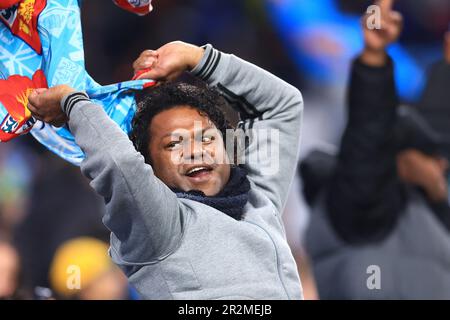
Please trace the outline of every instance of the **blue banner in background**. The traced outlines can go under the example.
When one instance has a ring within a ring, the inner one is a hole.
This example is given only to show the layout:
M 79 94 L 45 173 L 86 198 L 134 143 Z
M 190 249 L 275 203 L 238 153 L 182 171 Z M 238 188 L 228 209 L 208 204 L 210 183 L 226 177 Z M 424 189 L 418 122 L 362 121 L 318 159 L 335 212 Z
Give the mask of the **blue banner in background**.
M 330 85 L 344 85 L 350 68 L 350 61 L 362 50 L 363 38 L 360 23 L 361 16 L 346 14 L 339 10 L 335 0 L 290 0 L 278 1 L 266 0 L 267 11 L 294 61 L 309 80 L 319 83 Z M 425 76 L 424 67 L 419 65 L 403 46 L 399 44 L 394 44 L 388 50 L 395 63 L 396 81 L 400 97 L 408 101 L 417 101 L 423 89 Z

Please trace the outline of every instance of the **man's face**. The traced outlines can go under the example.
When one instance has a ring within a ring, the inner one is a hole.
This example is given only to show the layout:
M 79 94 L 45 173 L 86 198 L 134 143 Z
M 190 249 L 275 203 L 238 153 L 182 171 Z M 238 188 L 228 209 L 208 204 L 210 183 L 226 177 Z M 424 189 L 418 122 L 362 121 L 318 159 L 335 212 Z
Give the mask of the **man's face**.
M 448 196 L 448 188 L 446 176 L 446 172 L 449 166 L 448 162 L 445 158 L 429 156 L 415 149 L 410 149 L 402 152 L 397 155 L 397 168 L 400 178 L 405 182 L 422 187 L 425 191 L 429 199 L 435 202 L 438 202 L 446 200 Z
M 174 187 L 184 191 L 199 190 L 208 196 L 213 196 L 220 192 L 229 180 L 230 172 L 230 166 L 225 149 L 223 139 L 220 132 L 209 118 L 200 114 L 196 109 L 188 106 L 177 106 L 157 114 L 150 123 L 149 130 L 151 138 L 148 148 L 154 172 L 157 177 L 170 187 Z

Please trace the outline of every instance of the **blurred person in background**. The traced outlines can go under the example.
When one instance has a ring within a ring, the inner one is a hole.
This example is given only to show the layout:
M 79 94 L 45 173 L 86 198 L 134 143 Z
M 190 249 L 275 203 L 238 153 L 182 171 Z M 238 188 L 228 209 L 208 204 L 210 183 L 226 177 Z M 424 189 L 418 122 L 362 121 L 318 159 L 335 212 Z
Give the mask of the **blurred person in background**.
M 430 69 L 424 92 L 418 104 L 418 111 L 439 134 L 441 138 L 442 147 L 445 156 L 448 161 L 450 157 L 450 88 L 449 90 L 450 82 L 450 22 L 449 25 L 449 30 L 444 37 L 444 58 L 434 63 Z
M 266 0 L 259 3 L 264 3 L 269 20 L 277 31 L 278 41 L 282 41 L 291 61 L 295 63 L 292 67 L 303 79 L 301 85 L 304 99 L 309 102 L 304 114 L 304 131 L 301 156 L 308 154 L 312 149 L 325 147 L 331 149 L 338 145 L 346 122 L 344 103 L 348 71 L 352 60 L 362 49 L 363 32 L 359 27 L 361 13 L 366 11 L 370 1 L 364 0 L 288 0 L 284 1 Z M 450 18 L 450 0 L 399 0 L 394 3 L 404 16 L 405 30 L 398 42 L 389 46 L 388 53 L 396 62 L 394 66 L 396 83 L 399 95 L 405 102 L 417 101 L 423 89 L 425 74 L 424 70 L 441 54 L 440 48 L 442 33 L 447 29 Z M 292 239 L 299 238 L 294 243 L 302 244 L 309 215 L 309 211 L 300 191 L 302 180 L 296 179 L 289 198 L 285 217 L 290 218 L 287 227 L 287 234 Z
M 51 287 L 56 294 L 56 298 L 65 299 L 92 300 L 115 300 L 128 299 L 132 298 L 129 291 L 127 279 L 120 269 L 114 265 L 108 254 L 108 244 L 100 240 L 89 237 L 81 237 L 68 240 L 59 246 L 54 255 L 49 272 L 49 276 Z
M 8 242 L 4 241 L 0 239 L 0 300 L 5 299 L 26 299 L 30 298 L 26 291 L 22 288 L 21 279 L 21 264 L 19 255 L 16 249 Z
M 304 183 L 304 193 L 313 209 L 306 241 L 308 252 L 311 257 L 320 297 L 324 299 L 450 299 L 450 210 L 448 202 L 447 170 L 448 164 L 439 134 L 413 108 L 399 108 L 393 73 L 393 62 L 386 52 L 386 47 L 398 39 L 402 28 L 402 18 L 400 14 L 392 10 L 392 0 L 380 0 L 381 16 L 381 29 L 370 30 L 367 25 L 367 16 L 363 19 L 364 41 L 363 53 L 353 62 L 349 91 L 348 121 L 337 156 L 321 151 L 312 152 L 301 164 L 300 170 Z M 448 100 L 441 102 L 448 107 Z M 449 83 L 440 83 L 441 88 Z
M 19 258 L 16 250 L 9 244 L 5 242 L 0 242 L 0 299 L 4 299 L 13 298 L 18 286 L 18 278 L 20 266 Z

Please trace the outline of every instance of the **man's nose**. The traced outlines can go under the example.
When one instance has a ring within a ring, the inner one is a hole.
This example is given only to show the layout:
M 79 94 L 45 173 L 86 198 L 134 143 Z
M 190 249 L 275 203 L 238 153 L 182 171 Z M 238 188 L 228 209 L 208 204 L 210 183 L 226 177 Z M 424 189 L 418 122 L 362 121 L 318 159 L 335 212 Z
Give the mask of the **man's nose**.
M 197 161 L 202 161 L 203 155 L 204 150 L 201 141 L 197 141 L 196 139 L 192 139 L 191 142 L 186 145 L 185 148 L 189 150 L 184 150 L 184 157 L 186 160 Z

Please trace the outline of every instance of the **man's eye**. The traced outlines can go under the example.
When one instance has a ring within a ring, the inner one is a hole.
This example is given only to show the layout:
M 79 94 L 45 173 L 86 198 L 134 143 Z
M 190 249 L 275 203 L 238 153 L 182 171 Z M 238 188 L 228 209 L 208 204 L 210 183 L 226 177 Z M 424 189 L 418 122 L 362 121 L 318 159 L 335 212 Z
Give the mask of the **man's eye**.
M 181 141 L 173 141 L 166 145 L 166 148 L 172 149 L 180 145 L 181 143 Z

